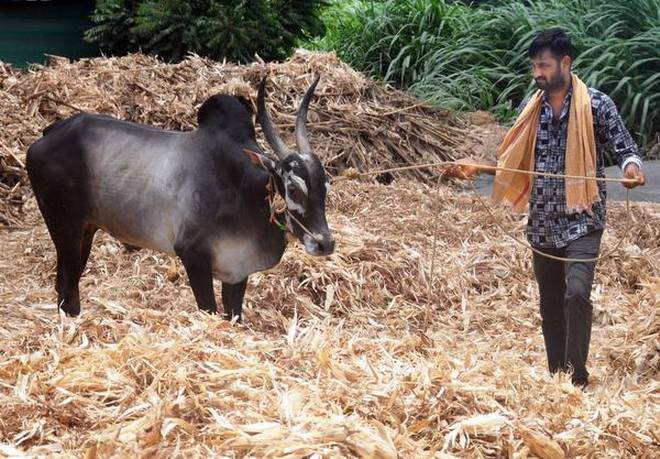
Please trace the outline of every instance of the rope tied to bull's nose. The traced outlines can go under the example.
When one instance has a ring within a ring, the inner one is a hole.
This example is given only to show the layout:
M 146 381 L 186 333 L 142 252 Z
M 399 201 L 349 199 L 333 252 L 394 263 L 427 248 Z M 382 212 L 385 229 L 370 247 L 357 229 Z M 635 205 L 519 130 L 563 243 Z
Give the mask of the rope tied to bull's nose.
M 302 228 L 304 232 L 317 242 L 320 243 L 323 241 L 323 237 L 317 234 L 313 233 L 308 229 L 290 212 L 287 207 L 286 211 L 286 215 L 290 218 Z
M 580 179 L 592 180 L 604 182 L 625 183 L 637 183 L 636 179 L 607 177 L 585 176 L 547 173 L 525 170 L 515 169 L 498 166 L 464 163 L 456 161 L 437 161 L 437 162 L 389 168 L 384 169 L 361 172 L 354 168 L 347 168 L 339 176 L 335 176 L 332 180 L 334 182 L 349 180 L 354 180 L 363 177 L 388 173 L 424 169 L 442 166 L 448 166 L 452 165 L 461 166 L 471 166 L 485 170 L 514 172 L 534 176 L 539 176 L 559 178 Z

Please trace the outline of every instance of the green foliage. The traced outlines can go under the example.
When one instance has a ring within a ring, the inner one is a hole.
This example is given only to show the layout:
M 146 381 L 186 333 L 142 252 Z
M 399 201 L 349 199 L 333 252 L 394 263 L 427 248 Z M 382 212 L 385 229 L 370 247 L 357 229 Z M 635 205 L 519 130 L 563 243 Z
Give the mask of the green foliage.
M 660 127 L 660 2 L 656 0 L 523 0 L 479 2 L 440 0 L 355 0 L 348 2 L 336 1 L 323 17 L 327 35 L 311 44 L 317 48 L 336 50 L 339 56 L 354 67 L 410 90 L 425 99 L 458 110 L 489 109 L 505 120 L 510 120 L 519 102 L 533 87 L 526 50 L 532 39 L 541 30 L 550 27 L 562 27 L 572 38 L 576 52 L 574 71 L 590 85 L 606 92 L 615 100 L 626 123 L 642 143 L 650 140 Z
M 91 16 L 92 21 L 96 26 L 86 31 L 85 38 L 88 42 L 99 43 L 104 51 L 109 51 L 115 54 L 124 54 L 133 49 L 134 45 L 131 39 L 130 30 L 134 23 L 134 17 L 137 4 L 137 0 L 102 0 L 98 1 L 95 9 Z
M 325 4 L 323 0 L 99 0 L 91 19 L 97 25 L 86 33 L 86 39 L 99 43 L 103 49 L 112 54 L 120 54 L 137 50 L 158 55 L 167 60 L 178 61 L 190 52 L 220 60 L 225 59 L 237 62 L 250 62 L 257 53 L 265 60 L 277 60 L 287 57 L 299 40 L 323 33 L 323 23 L 319 20 L 320 13 Z

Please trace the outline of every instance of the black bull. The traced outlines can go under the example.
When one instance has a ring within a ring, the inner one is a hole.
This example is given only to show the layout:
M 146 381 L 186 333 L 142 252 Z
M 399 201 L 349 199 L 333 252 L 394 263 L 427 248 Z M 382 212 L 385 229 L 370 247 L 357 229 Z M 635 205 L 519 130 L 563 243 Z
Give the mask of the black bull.
M 27 169 L 31 184 L 57 253 L 56 289 L 59 307 L 70 316 L 80 313 L 79 281 L 89 256 L 94 235 L 100 228 L 126 244 L 176 254 L 182 261 L 199 308 L 212 313 L 217 309 L 212 279 L 222 280 L 222 299 L 226 318 L 240 317 L 248 275 L 274 266 L 281 260 L 286 244 L 286 237 L 280 226 L 287 225 L 311 255 L 328 255 L 334 251 L 334 242 L 325 217 L 326 175 L 321 163 L 310 147 L 305 126 L 307 108 L 318 81 L 318 76 L 301 101 L 296 124 L 297 152 L 288 152 L 274 128 L 264 106 L 265 78 L 261 83 L 258 96 L 258 118 L 268 142 L 277 155 L 277 160 L 267 157 L 256 142 L 254 125 L 248 112 L 237 99 L 226 95 L 214 95 L 198 109 L 198 130 L 190 132 L 173 132 L 104 116 L 84 113 L 59 121 L 48 127 L 27 153 Z M 273 216 L 268 197 L 273 187 L 288 205 L 285 214 Z

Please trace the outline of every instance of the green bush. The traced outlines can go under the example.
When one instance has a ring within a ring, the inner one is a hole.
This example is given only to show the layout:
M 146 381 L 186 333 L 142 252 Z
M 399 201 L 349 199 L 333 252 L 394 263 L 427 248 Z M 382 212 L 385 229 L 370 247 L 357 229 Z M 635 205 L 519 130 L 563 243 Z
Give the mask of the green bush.
M 481 2 L 464 2 L 445 0 L 355 0 L 347 2 L 336 2 L 323 15 L 327 34 L 311 44 L 317 48 L 336 50 L 339 56 L 353 66 L 374 76 L 394 83 L 434 103 L 459 110 L 492 110 L 503 120 L 510 120 L 519 102 L 533 87 L 526 51 L 533 37 L 542 29 L 558 26 L 569 32 L 576 49 L 575 71 L 587 84 L 602 90 L 612 96 L 628 126 L 642 144 L 650 140 L 660 127 L 660 2 L 656 0 L 520 0 Z
M 109 52 L 113 54 L 123 55 L 135 48 L 130 32 L 131 29 L 134 25 L 135 12 L 138 2 L 137 0 L 101 0 L 96 2 L 96 7 L 91 16 L 92 23 L 98 24 L 85 32 L 85 39 L 90 42 L 98 43 L 104 52 Z
M 254 59 L 256 53 L 265 60 L 279 60 L 288 56 L 299 40 L 323 33 L 323 23 L 319 20 L 320 13 L 325 4 L 323 0 L 120 0 L 99 0 L 91 20 L 97 25 L 86 32 L 86 39 L 99 44 L 103 50 L 111 54 L 123 54 L 130 51 L 141 51 L 159 56 L 169 61 L 178 61 L 190 52 L 218 60 L 225 59 L 236 62 L 248 62 Z

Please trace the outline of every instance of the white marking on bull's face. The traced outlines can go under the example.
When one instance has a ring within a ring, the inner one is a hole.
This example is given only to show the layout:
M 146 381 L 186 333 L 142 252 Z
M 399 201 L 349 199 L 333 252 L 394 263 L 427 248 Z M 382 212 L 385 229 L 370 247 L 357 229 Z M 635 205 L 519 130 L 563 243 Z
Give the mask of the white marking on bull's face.
M 285 199 L 288 210 L 296 212 L 302 216 L 306 214 L 305 203 L 307 199 L 308 191 L 307 185 L 304 180 L 293 172 L 289 171 L 284 173 L 283 178 L 285 189 Z
M 290 211 L 294 211 L 300 214 L 300 215 L 304 215 L 305 213 L 305 209 L 303 206 L 296 203 L 289 198 L 287 193 L 287 196 L 286 201 L 287 207 Z
M 306 184 L 304 180 L 298 176 L 293 174 L 290 174 L 288 178 L 289 178 L 289 180 L 305 194 L 305 197 L 308 193 L 308 189 Z

